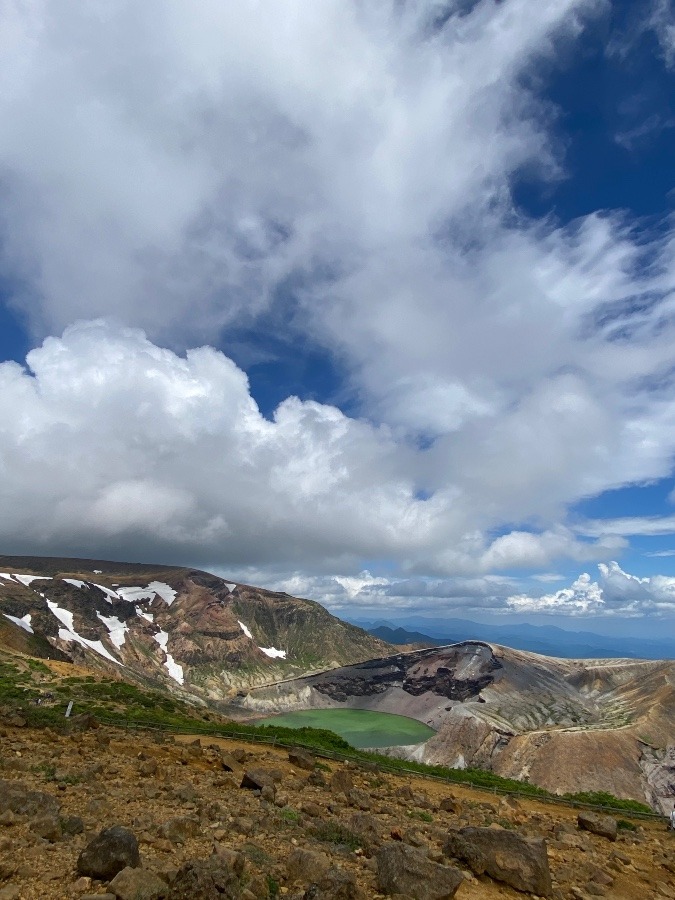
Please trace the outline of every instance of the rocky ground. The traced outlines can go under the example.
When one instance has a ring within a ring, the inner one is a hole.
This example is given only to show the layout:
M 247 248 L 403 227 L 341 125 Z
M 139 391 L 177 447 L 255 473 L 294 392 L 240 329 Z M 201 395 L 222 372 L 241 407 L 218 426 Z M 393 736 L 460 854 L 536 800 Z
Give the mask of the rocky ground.
M 169 738 L 102 727 L 85 728 L 66 735 L 23 727 L 0 727 L 0 900 L 44 900 L 95 896 L 121 900 L 287 897 L 291 900 L 355 900 L 393 895 L 400 900 L 439 900 L 456 895 L 461 900 L 546 896 L 560 900 L 605 897 L 630 900 L 675 896 L 675 834 L 667 832 L 665 822 L 625 823 L 593 815 L 579 827 L 577 811 L 563 806 L 500 797 L 412 776 L 395 776 L 273 748 L 212 739 Z

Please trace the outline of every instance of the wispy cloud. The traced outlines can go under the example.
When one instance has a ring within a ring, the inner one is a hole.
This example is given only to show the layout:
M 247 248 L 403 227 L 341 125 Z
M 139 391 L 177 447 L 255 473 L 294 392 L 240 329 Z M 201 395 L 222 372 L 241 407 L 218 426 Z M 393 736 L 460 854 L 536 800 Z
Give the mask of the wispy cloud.
M 655 536 L 675 534 L 675 516 L 643 516 L 639 517 L 626 517 L 590 520 L 575 525 L 575 530 L 580 534 L 596 538 L 609 535 L 628 536 Z

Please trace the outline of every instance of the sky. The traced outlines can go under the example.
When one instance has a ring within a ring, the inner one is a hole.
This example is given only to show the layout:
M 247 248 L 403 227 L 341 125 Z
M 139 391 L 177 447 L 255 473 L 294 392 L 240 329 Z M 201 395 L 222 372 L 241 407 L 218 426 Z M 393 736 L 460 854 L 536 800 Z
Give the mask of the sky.
M 186 564 L 318 600 L 339 614 L 391 618 L 413 612 L 505 622 L 546 621 L 582 631 L 586 622 L 627 634 L 675 628 L 675 8 L 665 0 L 632 3 L 606 0 L 341 0 L 220 3 L 179 0 L 6 0 L 0 9 L 0 541 L 3 552 Z

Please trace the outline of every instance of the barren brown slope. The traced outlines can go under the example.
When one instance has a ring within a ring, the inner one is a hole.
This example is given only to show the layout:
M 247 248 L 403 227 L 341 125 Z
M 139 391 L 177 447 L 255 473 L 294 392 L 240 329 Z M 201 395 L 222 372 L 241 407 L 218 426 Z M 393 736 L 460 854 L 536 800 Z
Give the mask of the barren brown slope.
M 463 879 L 456 895 L 459 900 L 518 900 L 533 894 L 516 890 L 496 878 L 474 874 L 470 866 L 444 853 L 449 831 L 463 827 L 485 829 L 496 843 L 503 834 L 542 840 L 552 880 L 550 900 L 568 900 L 604 896 L 618 900 L 644 900 L 648 897 L 675 898 L 675 839 L 666 831 L 664 822 L 640 822 L 619 831 L 616 842 L 578 828 L 576 810 L 528 800 L 513 800 L 411 776 L 385 774 L 324 760 L 301 769 L 284 750 L 213 738 L 171 740 L 109 728 L 67 734 L 0 726 L 0 892 L 24 900 L 58 900 L 113 891 L 119 896 L 186 898 L 178 883 L 188 868 L 209 860 L 225 875 L 234 871 L 231 896 L 255 900 L 269 900 L 280 895 L 292 900 L 314 897 L 359 899 L 384 898 L 378 878 L 378 852 L 393 845 L 406 847 L 420 869 L 413 891 L 400 896 L 442 896 L 435 890 L 445 865 L 460 870 Z M 125 876 L 146 887 L 135 893 L 106 877 L 82 876 L 77 867 L 80 853 L 102 829 L 112 826 L 127 828 L 140 842 L 140 865 Z M 270 773 L 269 788 L 264 792 L 241 789 L 244 771 Z M 41 809 L 14 813 L 10 803 L 37 797 L 42 799 Z M 202 900 L 222 894 L 194 891 L 190 900 Z

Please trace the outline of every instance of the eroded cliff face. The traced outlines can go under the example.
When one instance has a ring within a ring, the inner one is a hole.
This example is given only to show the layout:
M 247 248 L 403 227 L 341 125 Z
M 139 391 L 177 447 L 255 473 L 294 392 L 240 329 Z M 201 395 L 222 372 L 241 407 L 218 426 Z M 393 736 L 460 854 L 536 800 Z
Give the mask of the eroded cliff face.
M 438 733 L 423 744 L 389 749 L 390 754 L 433 764 L 488 769 L 507 777 L 526 779 L 556 793 L 605 790 L 619 796 L 645 800 L 661 810 L 671 809 L 675 791 L 675 751 L 669 746 L 675 721 L 675 662 L 663 661 L 605 660 L 562 660 L 474 641 L 382 658 L 250 692 L 241 702 L 247 710 L 263 713 L 314 708 L 346 707 L 368 709 L 410 716 L 434 728 Z M 653 747 L 645 743 L 645 734 L 652 736 Z

